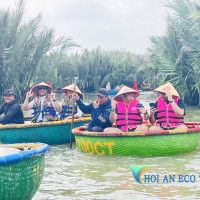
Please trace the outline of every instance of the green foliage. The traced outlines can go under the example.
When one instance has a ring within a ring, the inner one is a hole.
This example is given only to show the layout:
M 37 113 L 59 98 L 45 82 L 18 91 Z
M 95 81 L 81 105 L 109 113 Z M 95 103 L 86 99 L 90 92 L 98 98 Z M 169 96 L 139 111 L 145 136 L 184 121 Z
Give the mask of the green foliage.
M 82 91 L 91 92 L 96 90 L 101 87 L 105 87 L 109 81 L 111 84 L 111 88 L 123 84 L 132 87 L 136 78 L 139 86 L 143 83 L 150 83 L 152 88 L 154 88 L 168 81 L 172 82 L 184 100 L 191 105 L 195 105 L 199 104 L 200 98 L 200 16 L 200 6 L 199 2 L 190 0 L 175 0 L 168 2 L 164 5 L 172 10 L 167 20 L 167 28 L 166 33 L 162 36 L 151 36 L 151 45 L 146 55 L 138 55 L 124 50 L 112 51 L 104 51 L 99 47 L 90 51 L 87 49 L 81 50 L 81 53 L 69 54 L 72 48 L 79 46 L 67 37 L 54 38 L 54 30 L 41 25 L 41 15 L 26 22 L 23 21 L 24 11 L 24 0 L 19 0 L 15 10 L 0 10 L 0 93 L 2 94 L 5 89 L 10 88 L 14 88 L 22 102 L 26 92 L 35 84 L 49 81 L 52 87 L 56 88 L 61 88 L 72 83 L 72 77 L 79 76 L 78 85 Z
M 90 51 L 86 50 L 88 49 L 83 50 L 81 54 L 74 54 L 66 57 L 63 65 L 58 66 L 58 75 L 63 81 L 60 86 L 59 87 L 63 86 L 62 84 L 67 85 L 72 83 L 72 76 L 78 76 L 79 78 L 78 85 L 83 91 L 88 92 L 94 91 L 101 87 L 106 87 L 106 85 L 109 81 L 111 83 L 111 87 L 114 88 L 116 85 L 123 84 L 133 87 L 134 80 L 137 74 L 137 69 L 140 65 L 144 63 L 143 56 L 138 56 L 132 53 L 123 50 L 117 51 L 104 51 L 99 47 Z M 137 78 L 140 79 L 140 77 Z
M 39 80 L 44 81 L 45 78 L 40 76 L 40 71 L 42 71 L 41 63 L 43 59 L 50 60 L 51 52 L 56 50 L 57 51 L 65 52 L 74 45 L 69 38 L 62 37 L 55 40 L 54 37 L 54 30 L 43 26 L 41 26 L 41 15 L 25 23 L 23 19 L 24 11 L 24 0 L 18 0 L 15 10 L 0 10 L 0 94 L 2 94 L 5 89 L 12 88 L 16 91 L 17 95 L 22 102 L 25 94 L 30 88 L 34 84 Z M 54 68 L 53 78 L 54 84 L 57 84 L 58 79 L 57 75 L 56 68 Z M 46 61 L 47 63 L 50 61 Z M 43 66 L 44 68 L 47 66 Z
M 172 14 L 168 18 L 168 25 L 167 30 L 165 35 L 161 37 L 156 36 L 151 38 L 152 44 L 150 51 L 151 61 L 149 68 L 151 69 L 152 65 L 155 67 L 152 70 L 158 69 L 163 75 L 159 82 L 171 81 L 177 89 L 179 93 L 185 101 L 189 104 L 194 105 L 198 105 L 200 101 L 200 84 L 199 80 L 200 74 L 200 28 L 199 14 L 200 6 L 199 2 L 194 1 L 190 0 L 173 0 L 165 5 L 172 10 Z

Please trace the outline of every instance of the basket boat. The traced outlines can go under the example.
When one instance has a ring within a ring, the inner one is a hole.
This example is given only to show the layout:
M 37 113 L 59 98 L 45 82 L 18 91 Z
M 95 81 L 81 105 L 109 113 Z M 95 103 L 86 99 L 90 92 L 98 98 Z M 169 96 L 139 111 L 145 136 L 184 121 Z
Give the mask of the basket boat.
M 49 146 L 45 144 L 39 143 L 28 143 L 24 144 L 8 144 L 0 145 L 0 177 L 1 181 L 0 188 L 0 200 L 31 200 L 34 195 L 38 189 L 42 180 L 44 172 L 44 155 L 46 151 L 50 150 Z M 26 148 L 26 150 L 22 150 Z
M 120 90 L 107 90 L 109 95 L 116 95 L 119 91 Z
M 41 142 L 51 145 L 56 144 L 63 144 L 68 143 L 70 142 L 71 126 L 71 120 L 66 120 L 68 121 L 58 121 L 50 122 L 34 123 L 20 124 L 4 125 L 0 125 L 0 143 L 8 144 L 17 143 Z M 87 122 L 88 123 L 91 119 L 91 117 L 82 117 L 84 118 L 76 119 L 74 121 L 74 127 L 82 126 L 83 125 Z M 73 136 L 73 141 L 75 141 L 75 139 Z
M 87 126 L 78 127 L 73 129 L 72 131 L 75 136 L 76 141 L 76 145 L 81 151 L 95 154 L 104 155 L 111 155 L 134 156 L 161 156 L 182 153 L 191 151 L 195 150 L 199 141 L 200 137 L 200 128 L 199 123 L 193 122 L 189 122 L 185 124 L 188 126 L 188 129 L 169 130 L 155 131 L 154 132 L 150 131 L 125 132 L 119 133 L 114 133 L 94 132 L 86 131 Z

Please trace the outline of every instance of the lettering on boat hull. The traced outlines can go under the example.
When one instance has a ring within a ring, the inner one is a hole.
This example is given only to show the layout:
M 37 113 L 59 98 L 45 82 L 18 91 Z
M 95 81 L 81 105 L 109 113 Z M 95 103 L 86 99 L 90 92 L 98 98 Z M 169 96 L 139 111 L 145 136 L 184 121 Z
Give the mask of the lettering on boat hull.
M 78 139 L 77 138 L 76 143 L 79 148 L 80 149 L 84 152 L 87 152 L 100 155 L 109 154 L 113 154 L 113 148 L 112 148 L 115 144 L 115 142 L 95 142 L 93 143 L 89 140 Z

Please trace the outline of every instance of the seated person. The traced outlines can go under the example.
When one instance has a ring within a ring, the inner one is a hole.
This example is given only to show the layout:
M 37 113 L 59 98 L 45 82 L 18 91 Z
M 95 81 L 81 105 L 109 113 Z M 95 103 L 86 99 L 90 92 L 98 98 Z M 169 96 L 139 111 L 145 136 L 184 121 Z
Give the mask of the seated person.
M 104 88 L 100 88 L 97 92 L 97 99 L 92 103 L 88 105 L 85 105 L 79 98 L 77 94 L 75 94 L 76 96 L 77 104 L 82 112 L 86 114 L 91 114 L 92 121 L 91 122 L 88 127 L 88 130 L 91 131 L 97 132 L 101 132 L 107 127 L 111 127 L 112 125 L 112 124 L 109 119 L 110 112 L 107 110 L 111 109 L 111 101 L 108 97 L 108 93 L 106 89 Z
M 63 92 L 62 97 L 63 95 L 62 105 L 62 109 L 60 113 L 59 113 L 61 121 L 62 119 L 67 120 L 72 118 L 72 101 L 74 90 L 74 84 L 72 84 L 70 85 L 65 87 L 60 90 Z M 74 117 L 75 118 L 79 118 L 83 116 L 83 114 L 81 110 L 77 106 L 77 104 L 75 104 Z M 79 88 L 76 85 L 75 93 L 78 95 L 83 95 Z
M 169 82 L 155 89 L 154 91 L 159 93 L 160 95 L 157 99 L 157 100 L 154 106 L 150 108 L 150 118 L 149 120 L 151 124 L 154 124 L 156 121 L 156 125 L 154 125 L 148 130 L 152 131 L 157 130 L 184 129 L 187 129 L 187 126 L 184 125 L 184 121 L 183 121 L 185 113 L 185 106 L 183 100 L 181 100 L 179 95 L 178 93 L 170 82 Z
M 15 100 L 15 94 L 13 90 L 7 89 L 4 93 L 4 99 L 5 103 L 1 106 L 0 111 L 0 116 L 3 112 L 5 116 L 1 118 L 0 119 L 0 124 L 19 124 L 23 124 L 24 122 L 23 112 L 22 112 L 20 104 Z
M 24 102 L 24 110 L 27 111 L 33 109 L 34 109 L 34 112 L 31 114 L 34 116 L 32 120 L 32 122 L 42 122 L 53 121 L 57 120 L 57 117 L 56 112 L 60 112 L 61 109 L 59 104 L 55 96 L 54 89 L 45 83 L 43 82 L 33 87 L 32 88 L 29 92 L 27 92 L 25 101 Z M 34 99 L 29 103 L 29 98 L 33 96 L 33 94 L 35 95 Z
M 118 128 L 108 128 L 103 131 L 106 132 L 118 132 L 137 131 L 147 131 L 148 129 L 147 125 L 142 124 L 143 120 L 147 120 L 149 119 L 149 115 L 147 111 L 137 98 L 139 96 L 139 92 L 126 86 L 123 86 L 122 88 L 115 97 L 112 101 L 112 111 L 111 109 L 110 120 L 113 124 L 115 121 Z

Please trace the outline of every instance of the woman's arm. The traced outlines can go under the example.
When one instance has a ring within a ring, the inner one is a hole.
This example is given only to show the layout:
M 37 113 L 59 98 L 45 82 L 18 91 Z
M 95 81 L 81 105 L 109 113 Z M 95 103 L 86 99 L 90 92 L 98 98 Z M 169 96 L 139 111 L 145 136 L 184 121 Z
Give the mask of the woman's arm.
M 28 111 L 28 110 L 32 109 L 32 104 L 29 103 L 30 96 L 31 98 L 33 95 L 34 94 L 30 91 L 26 93 L 26 96 L 23 106 L 24 111 Z

